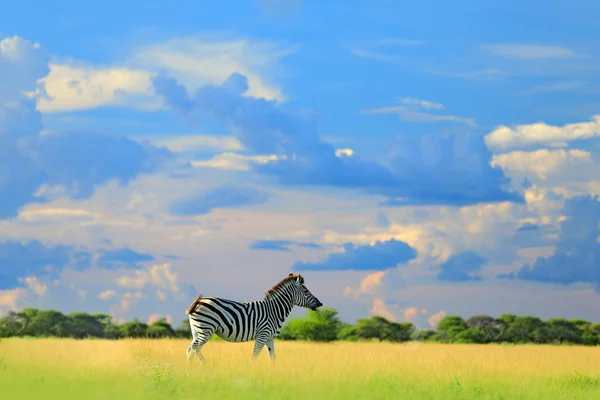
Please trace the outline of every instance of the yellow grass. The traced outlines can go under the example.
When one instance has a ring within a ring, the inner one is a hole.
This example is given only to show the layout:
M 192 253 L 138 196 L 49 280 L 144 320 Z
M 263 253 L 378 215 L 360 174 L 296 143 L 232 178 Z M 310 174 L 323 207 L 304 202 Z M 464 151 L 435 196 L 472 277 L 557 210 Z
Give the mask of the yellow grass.
M 276 342 L 277 365 L 271 365 L 265 350 L 255 365 L 249 361 L 253 343 L 210 342 L 202 349 L 208 364 L 188 366 L 184 356 L 188 340 L 123 340 L 119 341 L 50 339 L 5 339 L 0 341 L 0 399 L 172 399 L 426 399 L 600 399 L 600 348 L 582 347 L 472 345 L 349 343 L 321 344 Z

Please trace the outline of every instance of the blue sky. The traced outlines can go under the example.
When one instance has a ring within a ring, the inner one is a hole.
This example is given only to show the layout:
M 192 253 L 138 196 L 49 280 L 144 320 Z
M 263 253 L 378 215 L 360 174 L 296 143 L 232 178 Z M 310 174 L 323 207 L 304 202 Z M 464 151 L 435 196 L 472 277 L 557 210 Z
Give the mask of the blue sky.
M 411 4 L 388 1 L 326 2 L 260 0 L 212 2 L 184 1 L 173 7 L 157 2 L 13 2 L 0 16 L 0 211 L 0 310 L 30 306 L 110 312 L 117 320 L 167 316 L 177 324 L 197 292 L 253 301 L 291 271 L 302 271 L 311 290 L 349 322 L 371 313 L 432 327 L 443 315 L 510 312 L 600 320 L 598 291 L 600 170 L 598 162 L 600 127 L 597 16 L 600 8 L 596 2 L 453 2 L 429 1 Z

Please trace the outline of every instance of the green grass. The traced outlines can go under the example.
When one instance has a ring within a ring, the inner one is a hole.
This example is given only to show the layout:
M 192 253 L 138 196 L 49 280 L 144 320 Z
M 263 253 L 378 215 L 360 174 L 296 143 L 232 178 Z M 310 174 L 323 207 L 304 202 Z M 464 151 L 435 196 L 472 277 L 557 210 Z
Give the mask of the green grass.
M 5 339 L 0 342 L 0 399 L 14 400 L 27 399 L 220 399 L 432 399 L 600 399 L 600 348 L 586 347 L 471 345 L 356 343 L 315 344 L 305 343 L 276 342 L 277 364 L 272 366 L 265 351 L 254 365 L 250 361 L 253 343 L 234 344 L 216 341 L 208 343 L 203 350 L 209 364 L 188 366 L 185 357 L 188 340 L 123 340 L 119 341 L 50 339 Z

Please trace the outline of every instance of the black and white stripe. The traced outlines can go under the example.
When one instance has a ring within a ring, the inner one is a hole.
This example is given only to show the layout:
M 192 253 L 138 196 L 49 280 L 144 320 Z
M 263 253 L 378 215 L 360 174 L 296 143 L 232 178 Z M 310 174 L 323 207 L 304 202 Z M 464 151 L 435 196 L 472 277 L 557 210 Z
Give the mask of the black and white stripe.
M 190 362 L 195 353 L 203 363 L 205 359 L 201 353 L 201 348 L 215 333 L 224 340 L 231 342 L 243 342 L 255 340 L 253 359 L 257 357 L 262 349 L 266 344 L 270 359 L 275 360 L 274 339 L 279 333 L 285 320 L 294 306 L 298 306 L 315 310 L 323 304 L 304 286 L 304 278 L 298 274 L 290 274 L 266 293 L 263 300 L 248 302 L 239 302 L 221 298 L 199 296 L 190 306 L 187 311 L 193 338 L 192 342 L 187 350 L 187 358 Z

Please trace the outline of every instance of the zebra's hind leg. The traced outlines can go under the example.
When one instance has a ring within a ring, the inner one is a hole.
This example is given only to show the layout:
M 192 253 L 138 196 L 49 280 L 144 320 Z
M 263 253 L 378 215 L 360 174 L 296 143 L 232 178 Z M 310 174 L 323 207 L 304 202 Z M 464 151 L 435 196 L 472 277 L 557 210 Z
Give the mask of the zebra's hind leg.
M 193 340 L 187 350 L 187 359 L 190 364 L 194 355 L 196 355 L 200 360 L 203 365 L 205 363 L 205 359 L 201 352 L 201 350 L 204 345 L 210 339 L 213 334 L 213 330 L 201 330 Z

